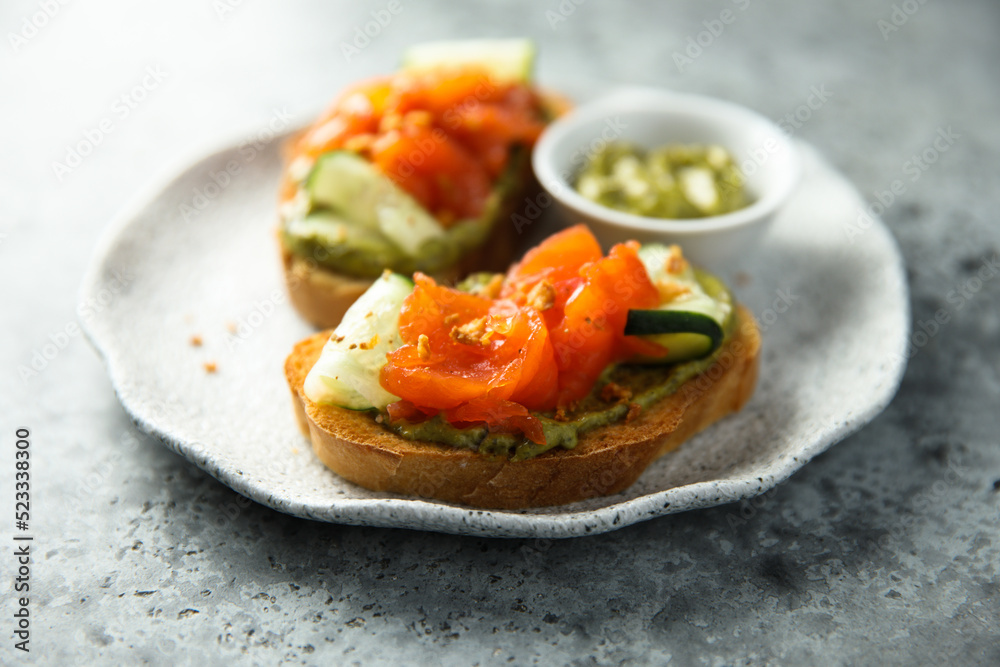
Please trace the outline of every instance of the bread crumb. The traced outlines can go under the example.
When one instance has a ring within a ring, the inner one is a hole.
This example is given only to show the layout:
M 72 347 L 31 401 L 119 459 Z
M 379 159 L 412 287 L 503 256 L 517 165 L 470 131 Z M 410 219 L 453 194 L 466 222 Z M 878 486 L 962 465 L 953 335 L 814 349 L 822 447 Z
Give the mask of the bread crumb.
M 196 334 L 191 336 L 190 340 L 190 344 L 194 347 L 200 347 L 203 343 L 202 337 Z
M 659 293 L 661 303 L 666 303 L 691 292 L 690 287 L 670 280 L 659 280 L 655 285 Z
M 343 149 L 354 152 L 362 152 L 370 148 L 375 139 L 375 135 L 368 133 L 352 136 L 345 140 Z
M 551 308 L 554 304 L 556 294 L 553 286 L 548 280 L 542 280 L 535 285 L 529 292 L 526 298 L 527 305 L 541 312 Z
M 574 412 L 578 408 L 579 402 L 573 402 L 567 405 L 558 407 L 553 418 L 557 421 L 571 421 L 570 413 Z
M 429 339 L 426 334 L 420 334 L 418 338 L 417 347 L 417 353 L 419 357 L 424 360 L 428 360 L 430 358 Z
M 362 350 L 369 350 L 375 347 L 379 340 L 378 334 L 376 334 L 367 342 L 362 342 L 357 346 Z
M 682 251 L 679 245 L 673 244 L 668 247 L 668 254 L 665 265 L 665 269 L 668 273 L 675 274 L 679 274 L 685 271 L 688 267 L 688 263 L 683 256 Z
M 460 326 L 454 326 L 451 330 L 449 335 L 452 339 L 461 344 L 468 345 L 482 345 L 486 344 L 492 335 L 492 331 L 487 331 L 486 325 L 487 317 L 481 317 Z
M 383 423 L 384 419 L 382 414 L 378 414 L 375 418 L 376 423 L 380 423 L 379 424 Z
M 486 298 L 495 299 L 499 296 L 503 284 L 504 274 L 495 274 L 487 284 L 479 288 L 475 293 L 478 296 Z
M 357 344 L 353 343 L 351 344 L 350 344 L 348 348 L 349 350 L 353 350 L 357 348 L 358 346 Z
M 461 317 L 456 313 L 452 313 L 444 318 L 444 323 L 447 325 L 451 325 L 458 321 Z
M 614 382 L 609 382 L 601 389 L 601 399 L 608 403 L 619 403 L 627 401 L 632 398 L 632 391 L 626 387 L 624 387 Z
M 403 120 L 402 114 L 398 113 L 387 113 L 381 118 L 378 129 L 381 134 L 387 133 L 393 130 L 397 130 L 401 127 Z
M 337 344 L 338 343 L 342 342 L 345 338 L 345 336 L 343 335 L 336 335 L 335 337 L 334 335 L 334 340 Z
M 204 362 L 203 366 L 206 372 L 211 374 L 217 372 L 217 365 L 215 361 Z
M 425 127 L 430 126 L 433 120 L 432 116 L 427 110 L 417 109 L 406 113 L 403 117 L 403 122 L 406 124 Z
M 642 406 L 637 403 L 629 403 L 629 409 L 625 419 L 625 423 L 629 423 L 639 416 L 642 410 Z

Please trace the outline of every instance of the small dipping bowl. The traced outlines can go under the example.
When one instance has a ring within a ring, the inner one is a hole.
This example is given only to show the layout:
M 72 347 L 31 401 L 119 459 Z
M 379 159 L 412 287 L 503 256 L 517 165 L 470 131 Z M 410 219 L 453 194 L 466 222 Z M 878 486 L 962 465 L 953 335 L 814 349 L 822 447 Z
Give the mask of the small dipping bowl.
M 716 269 L 751 252 L 766 232 L 769 225 L 793 191 L 800 178 L 800 162 L 797 148 L 782 130 L 766 118 L 740 105 L 708 97 L 646 88 L 628 88 L 579 107 L 552 123 L 543 133 L 533 150 L 532 165 L 539 182 L 551 194 L 567 223 L 586 222 L 605 248 L 630 238 L 643 242 L 677 243 L 694 263 Z M 671 144 L 720 145 L 728 151 L 741 170 L 750 205 L 732 212 L 703 218 L 669 219 L 646 217 L 612 209 L 585 198 L 574 189 L 575 177 L 587 162 L 609 142 L 627 142 L 648 150 Z

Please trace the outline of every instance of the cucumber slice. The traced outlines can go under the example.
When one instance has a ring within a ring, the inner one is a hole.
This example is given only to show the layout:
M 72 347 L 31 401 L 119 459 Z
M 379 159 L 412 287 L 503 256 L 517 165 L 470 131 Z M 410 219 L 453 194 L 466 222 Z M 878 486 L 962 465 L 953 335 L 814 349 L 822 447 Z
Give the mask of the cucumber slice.
M 668 354 L 657 361 L 668 362 L 702 358 L 712 353 L 721 345 L 724 335 L 724 330 L 716 320 L 702 313 L 673 310 L 629 310 L 624 333 L 628 335 L 636 335 L 660 344 L 668 349 Z
M 282 230 L 282 235 L 285 246 L 300 256 L 321 259 L 323 264 L 333 267 L 350 267 L 354 274 L 375 278 L 381 274 L 387 266 L 395 266 L 403 262 L 405 256 L 402 251 L 377 230 L 362 227 L 351 223 L 339 216 L 327 211 L 320 211 L 303 218 L 293 218 L 286 223 Z
M 423 245 L 429 241 L 445 237 L 445 229 L 414 199 L 362 157 L 349 151 L 332 151 L 321 156 L 308 177 L 305 186 L 309 196 L 312 208 L 328 208 L 360 227 L 378 230 L 390 241 L 409 256 L 418 256 Z
M 645 244 L 638 253 L 654 285 L 664 281 L 688 288 L 685 293 L 651 311 L 629 311 L 625 334 L 637 335 L 666 347 L 668 351 L 667 356 L 656 358 L 642 357 L 631 360 L 641 363 L 671 363 L 705 357 L 718 349 L 732 315 L 732 296 L 723 282 L 714 276 L 689 265 L 679 273 L 668 273 L 666 269 L 671 252 L 669 248 L 661 244 Z M 636 315 L 633 322 L 633 312 L 648 314 Z
M 364 162 L 357 155 L 346 151 L 333 151 L 320 156 L 306 178 L 305 187 L 312 209 L 331 209 L 343 215 L 356 225 L 373 229 L 377 228 L 376 207 L 383 188 L 380 179 L 373 179 Z
M 287 233 L 300 239 L 307 239 L 331 248 L 348 246 L 360 252 L 381 256 L 393 251 L 388 241 L 379 231 L 352 224 L 341 217 L 329 212 L 316 212 L 304 218 L 290 220 L 284 229 Z
M 504 83 L 511 82 L 524 83 L 530 81 L 535 55 L 535 45 L 528 39 L 478 39 L 476 40 L 442 41 L 419 44 L 410 48 L 404 53 L 402 65 L 404 70 L 419 71 L 475 65 L 485 68 L 495 81 Z
M 307 397 L 315 403 L 335 405 L 354 410 L 381 409 L 398 398 L 384 389 L 379 382 L 379 372 L 386 362 L 386 355 L 400 345 L 399 318 L 403 302 L 413 289 L 413 282 L 401 275 L 385 272 L 347 311 L 305 380 L 304 391 Z

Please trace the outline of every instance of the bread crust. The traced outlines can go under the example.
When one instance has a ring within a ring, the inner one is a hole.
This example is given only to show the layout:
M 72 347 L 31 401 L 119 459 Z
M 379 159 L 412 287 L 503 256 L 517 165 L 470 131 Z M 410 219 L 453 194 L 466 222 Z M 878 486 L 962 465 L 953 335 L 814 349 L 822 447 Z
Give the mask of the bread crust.
M 374 279 L 362 278 L 340 273 L 320 265 L 316 261 L 296 255 L 285 247 L 278 233 L 278 240 L 286 285 L 292 305 L 307 321 L 320 328 L 337 327 L 349 306 L 366 291 Z M 453 284 L 470 273 L 480 271 L 505 272 L 514 259 L 517 246 L 517 229 L 511 220 L 513 215 L 522 210 L 540 191 L 540 187 L 533 175 L 529 159 L 525 159 L 514 181 L 519 185 L 512 188 L 499 207 L 488 238 L 480 247 L 465 254 L 457 264 L 433 276 L 438 280 Z M 573 107 L 567 98 L 551 91 L 540 91 L 541 105 L 552 118 L 561 116 Z
M 742 408 L 753 393 L 759 371 L 760 333 L 751 313 L 739 305 L 737 331 L 724 346 L 716 363 L 683 385 L 679 391 L 659 401 L 632 420 L 600 427 L 580 436 L 578 445 L 572 450 L 557 449 L 528 460 L 515 462 L 434 443 L 403 439 L 374 421 L 368 414 L 313 403 L 303 394 L 303 383 L 329 336 L 329 332 L 319 333 L 298 343 L 287 359 L 285 369 L 299 425 L 312 442 L 314 450 L 325 465 L 345 479 L 368 489 L 430 498 L 483 508 L 512 509 L 558 505 L 620 492 L 632 484 L 653 460 L 678 447 L 682 442 L 724 416 Z

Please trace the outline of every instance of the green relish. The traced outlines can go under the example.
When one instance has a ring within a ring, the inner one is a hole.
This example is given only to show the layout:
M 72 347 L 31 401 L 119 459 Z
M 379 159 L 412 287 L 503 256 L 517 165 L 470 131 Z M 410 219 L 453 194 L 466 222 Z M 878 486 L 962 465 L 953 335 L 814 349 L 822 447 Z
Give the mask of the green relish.
M 582 196 L 604 206 L 640 216 L 669 219 L 699 218 L 724 214 L 746 207 L 750 202 L 745 189 L 743 176 L 730 153 L 719 145 L 674 144 L 647 150 L 625 142 L 610 142 L 604 149 L 594 153 L 576 176 L 574 187 Z

